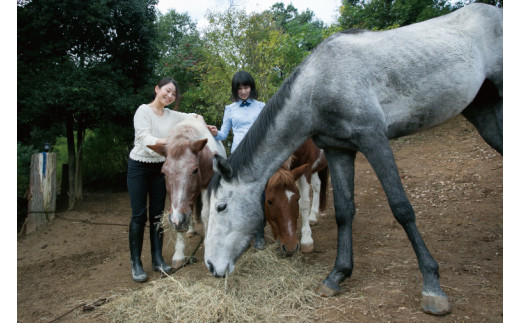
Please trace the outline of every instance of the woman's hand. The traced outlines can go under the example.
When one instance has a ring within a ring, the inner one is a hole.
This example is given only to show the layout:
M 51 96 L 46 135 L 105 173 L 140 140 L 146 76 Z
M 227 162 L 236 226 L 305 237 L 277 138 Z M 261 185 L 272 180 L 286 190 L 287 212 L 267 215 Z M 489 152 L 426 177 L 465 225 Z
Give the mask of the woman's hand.
M 156 140 L 156 145 L 162 144 L 163 145 L 167 144 L 167 138 L 158 138 L 157 142 Z
M 216 126 L 212 125 L 207 125 L 207 127 L 210 132 L 213 136 L 216 136 L 218 134 L 218 130 Z

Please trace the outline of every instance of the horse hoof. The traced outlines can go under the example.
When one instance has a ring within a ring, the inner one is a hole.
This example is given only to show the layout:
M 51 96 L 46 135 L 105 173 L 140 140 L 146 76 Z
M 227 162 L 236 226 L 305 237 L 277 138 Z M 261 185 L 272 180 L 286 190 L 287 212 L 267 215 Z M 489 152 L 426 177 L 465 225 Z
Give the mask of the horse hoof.
M 428 314 L 437 315 L 443 315 L 447 314 L 451 312 L 451 308 L 448 299 L 448 297 L 444 296 L 427 295 L 423 295 L 421 307 L 422 311 Z
M 187 232 L 186 233 L 186 238 L 191 238 L 195 236 L 197 234 L 196 231 L 189 231 Z
M 302 244 L 301 247 L 301 252 L 304 253 L 308 253 L 313 252 L 314 248 L 313 243 L 309 243 L 311 244 Z
M 185 262 L 184 260 L 178 259 L 172 259 L 172 267 L 176 270 L 184 266 Z
M 327 286 L 323 283 L 321 283 L 315 290 L 315 291 L 319 296 L 324 297 L 332 297 L 339 294 L 339 290 L 336 290 L 331 288 Z

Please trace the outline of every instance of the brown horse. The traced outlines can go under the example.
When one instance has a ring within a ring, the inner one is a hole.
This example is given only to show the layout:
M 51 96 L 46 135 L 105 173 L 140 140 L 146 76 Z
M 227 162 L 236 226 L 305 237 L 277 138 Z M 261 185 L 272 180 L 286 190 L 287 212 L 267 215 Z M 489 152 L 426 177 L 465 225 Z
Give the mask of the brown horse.
M 226 157 L 226 153 L 222 143 L 216 141 L 207 128 L 204 122 L 193 118 L 188 118 L 175 126 L 170 133 L 167 145 L 148 145 L 149 148 L 166 157 L 162 170 L 165 175 L 166 187 L 169 194 L 171 203 L 170 207 L 169 220 L 178 232 L 174 255 L 172 261 L 173 267 L 177 268 L 184 263 L 184 257 L 185 238 L 183 232 L 188 231 L 187 235 L 193 234 L 192 213 L 200 220 L 200 212 L 204 212 L 201 208 L 201 195 L 207 187 L 213 175 L 212 160 L 213 156 L 217 154 Z
M 328 164 L 324 154 L 323 150 L 318 148 L 311 139 L 307 139 L 293 154 L 291 160 L 290 168 L 293 169 L 305 164 L 311 165 L 298 180 L 300 196 L 299 206 L 302 217 L 302 227 L 301 252 L 313 252 L 313 245 L 312 232 L 310 226 L 317 224 L 317 216 L 318 210 L 323 211 L 326 207 L 327 190 L 328 180 Z M 310 190 L 311 186 L 313 194 L 312 205 L 310 203 Z
M 299 213 L 299 206 L 300 194 L 295 182 L 299 178 L 310 168 L 308 164 L 303 165 L 291 170 L 288 168 L 288 163 L 284 163 L 280 169 L 270 178 L 266 187 L 265 194 L 265 215 L 266 221 L 270 226 L 275 239 L 279 242 L 282 252 L 287 256 L 291 255 L 297 251 L 299 247 L 299 243 L 297 235 L 297 224 Z

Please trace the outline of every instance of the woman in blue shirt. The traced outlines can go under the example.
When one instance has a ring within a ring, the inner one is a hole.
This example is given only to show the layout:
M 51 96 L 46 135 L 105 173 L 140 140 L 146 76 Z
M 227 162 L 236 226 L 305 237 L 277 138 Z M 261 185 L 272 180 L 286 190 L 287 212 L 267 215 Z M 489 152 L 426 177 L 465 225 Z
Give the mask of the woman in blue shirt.
M 248 72 L 240 71 L 233 76 L 232 83 L 232 98 L 235 102 L 225 107 L 223 121 L 220 132 L 214 125 L 207 125 L 208 129 L 218 142 L 226 139 L 231 129 L 233 132 L 233 141 L 231 149 L 232 154 L 244 137 L 251 126 L 255 121 L 266 104 L 263 102 L 257 101 L 258 95 L 253 77 Z M 255 237 L 255 249 L 260 250 L 265 248 L 264 228 L 266 223 L 264 218 L 263 224 L 257 231 Z M 265 197 L 265 191 L 262 195 L 262 207 L 264 207 Z
M 225 107 L 223 121 L 220 132 L 214 125 L 209 125 L 208 128 L 217 141 L 221 141 L 226 139 L 231 129 L 233 132 L 233 141 L 231 149 L 231 154 L 235 150 L 251 126 L 254 122 L 265 105 L 264 102 L 257 101 L 258 95 L 253 77 L 248 72 L 240 71 L 233 76 L 232 83 L 232 98 L 235 102 Z

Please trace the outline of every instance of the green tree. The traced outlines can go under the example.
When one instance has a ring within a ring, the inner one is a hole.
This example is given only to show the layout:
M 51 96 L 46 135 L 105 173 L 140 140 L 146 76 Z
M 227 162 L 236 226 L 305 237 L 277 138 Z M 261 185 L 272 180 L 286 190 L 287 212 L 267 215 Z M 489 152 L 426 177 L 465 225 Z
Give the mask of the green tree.
M 180 110 L 186 112 L 196 112 L 203 115 L 207 123 L 220 126 L 225 105 L 231 103 L 230 83 L 233 75 L 239 70 L 246 70 L 252 74 L 256 81 L 260 94 L 259 100 L 267 101 L 276 91 L 283 80 L 323 39 L 325 34 L 331 30 L 324 27 L 322 22 L 314 19 L 314 13 L 308 10 L 300 14 L 291 4 L 287 8 L 280 2 L 269 10 L 249 15 L 233 6 L 223 12 L 209 11 L 206 16 L 210 24 L 199 34 L 187 14 L 179 14 L 173 10 L 159 17 L 157 25 L 159 33 L 157 39 L 160 59 L 156 71 L 160 76 L 172 76 L 178 80 L 183 91 Z M 227 146 L 233 140 L 229 136 Z
M 184 97 L 199 98 L 197 111 L 202 111 L 206 118 L 218 125 L 222 121 L 223 106 L 230 103 L 230 81 L 234 73 L 239 70 L 248 70 L 255 78 L 260 94 L 260 100 L 267 101 L 281 83 L 304 58 L 322 41 L 325 29 L 322 22 L 314 19 L 314 14 L 308 10 L 301 14 L 291 5 L 286 8 L 282 3 L 278 3 L 269 10 L 259 13 L 248 15 L 244 12 L 232 7 L 224 12 L 209 12 L 207 16 L 210 25 L 203 30 L 203 41 L 204 45 L 200 61 L 194 68 L 199 79 L 199 86 L 195 89 L 190 89 Z
M 279 52 L 280 57 L 276 66 L 280 75 L 280 79 L 278 85 L 284 80 L 322 40 L 326 38 L 326 29 L 322 21 L 315 19 L 313 12 L 308 9 L 301 13 L 290 3 L 286 8 L 283 3 L 275 3 L 268 12 L 272 16 L 278 31 L 281 32 L 284 37 L 277 46 L 281 46 Z
M 189 87 L 197 86 L 197 78 L 193 68 L 201 60 L 202 54 L 202 43 L 199 32 L 196 27 L 196 25 L 187 14 L 179 14 L 175 10 L 171 10 L 164 15 L 159 14 L 157 25 L 158 34 L 156 38 L 159 58 L 155 73 L 160 77 L 172 77 L 178 82 L 182 92 L 183 92 Z
M 459 0 L 457 3 L 457 7 L 461 7 L 468 4 L 475 2 L 476 3 L 483 3 L 488 4 L 501 8 L 503 8 L 503 0 Z
M 448 13 L 458 8 L 457 4 L 453 6 L 449 0 L 343 0 L 343 4 L 340 9 L 339 25 L 345 29 L 358 28 L 373 30 L 381 30 L 399 27 L 425 20 Z
M 36 146 L 44 139 L 53 142 L 59 135 L 67 137 L 69 173 L 69 208 L 73 207 L 77 199 L 82 199 L 82 175 L 83 145 L 86 131 L 105 121 L 126 124 L 130 123 L 135 102 L 141 101 L 139 89 L 150 80 L 156 58 L 155 38 L 155 6 L 158 0 L 130 0 L 126 1 L 108 0 L 34 0 L 18 2 L 18 90 L 25 95 L 18 95 L 18 141 Z
M 207 17 L 209 24 L 203 31 L 202 41 L 203 45 L 199 62 L 191 68 L 196 76 L 198 86 L 191 88 L 184 95 L 181 107 L 191 103 L 191 108 L 204 115 L 208 124 L 220 125 L 222 119 L 224 106 L 230 103 L 230 82 L 235 72 L 242 69 L 249 69 L 249 64 L 245 55 L 246 47 L 246 30 L 248 26 L 248 16 L 243 12 L 232 8 L 224 12 L 209 12 Z

